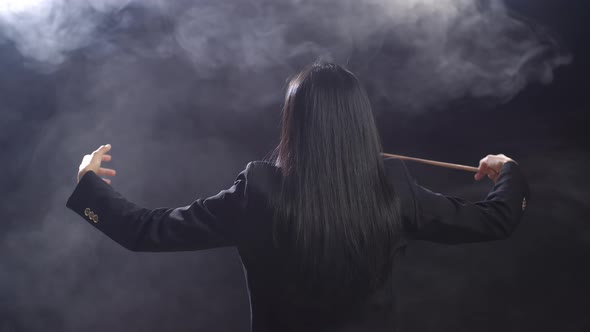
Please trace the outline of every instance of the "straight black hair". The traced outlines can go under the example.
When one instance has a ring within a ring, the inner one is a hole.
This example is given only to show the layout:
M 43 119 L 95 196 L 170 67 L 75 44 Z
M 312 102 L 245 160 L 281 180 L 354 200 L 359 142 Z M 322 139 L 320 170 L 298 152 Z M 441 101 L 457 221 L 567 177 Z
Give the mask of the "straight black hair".
M 280 167 L 283 174 L 282 191 L 276 199 L 273 237 L 275 245 L 284 255 L 285 272 L 296 280 L 291 285 L 294 294 L 306 294 L 316 299 L 359 301 L 381 285 L 390 273 L 395 249 L 400 239 L 401 223 L 393 187 L 385 173 L 380 140 L 367 94 L 354 74 L 338 65 L 326 63 L 316 63 L 306 68 L 289 81 L 282 116 L 281 140 L 275 155 L 275 163 Z

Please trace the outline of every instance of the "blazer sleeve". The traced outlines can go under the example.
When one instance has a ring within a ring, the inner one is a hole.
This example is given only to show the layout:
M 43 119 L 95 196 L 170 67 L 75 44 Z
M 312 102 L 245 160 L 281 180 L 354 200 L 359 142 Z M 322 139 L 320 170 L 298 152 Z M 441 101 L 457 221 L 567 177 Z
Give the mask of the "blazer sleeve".
M 237 245 L 239 240 L 239 222 L 243 219 L 248 203 L 246 191 L 247 174 L 252 163 L 249 163 L 245 170 L 240 173 L 231 187 L 207 198 L 200 198 L 189 205 L 181 207 L 148 209 L 132 203 L 116 191 L 92 171 L 87 172 L 80 180 L 67 202 L 66 206 L 84 218 L 87 222 L 124 247 L 132 251 L 176 251 L 197 250 Z
M 456 243 L 475 242 L 504 239 L 509 237 L 519 223 L 524 213 L 530 194 L 528 184 L 518 164 L 514 162 L 507 162 L 503 166 L 495 184 L 484 200 L 476 202 L 472 202 L 458 197 L 449 196 L 434 192 L 417 184 L 403 164 L 407 182 L 414 201 L 413 208 L 414 216 L 405 219 L 413 221 L 406 228 L 412 238 L 450 244 Z

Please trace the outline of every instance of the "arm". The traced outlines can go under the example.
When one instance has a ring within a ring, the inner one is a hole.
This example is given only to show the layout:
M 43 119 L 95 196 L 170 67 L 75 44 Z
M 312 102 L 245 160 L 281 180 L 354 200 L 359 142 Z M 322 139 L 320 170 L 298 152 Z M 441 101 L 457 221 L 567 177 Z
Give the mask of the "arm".
M 232 186 L 216 195 L 205 199 L 198 199 L 191 204 L 183 207 L 150 209 L 141 207 L 127 200 L 97 174 L 104 173 L 101 168 L 87 169 L 79 178 L 79 183 L 68 200 L 66 206 L 84 218 L 87 222 L 124 247 L 133 251 L 171 251 L 196 250 L 236 245 L 238 241 L 238 221 L 244 218 L 247 203 L 246 188 L 246 176 L 250 165 L 240 173 Z
M 473 203 L 463 199 L 433 192 L 417 184 L 411 177 L 404 166 L 407 182 L 414 199 L 414 216 L 408 219 L 414 221 L 406 227 L 413 238 L 435 242 L 450 243 L 475 242 L 502 239 L 507 238 L 519 223 L 526 207 L 527 200 L 530 195 L 527 182 L 518 165 L 513 161 L 508 161 L 501 166 L 499 172 L 493 174 L 494 186 L 484 200 Z

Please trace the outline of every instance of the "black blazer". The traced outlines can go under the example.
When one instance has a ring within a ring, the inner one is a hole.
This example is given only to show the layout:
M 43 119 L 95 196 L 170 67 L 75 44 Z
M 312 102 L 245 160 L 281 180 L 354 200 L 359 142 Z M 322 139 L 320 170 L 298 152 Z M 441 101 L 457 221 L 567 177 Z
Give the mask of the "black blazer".
M 288 298 L 281 297 L 278 291 L 289 280 L 278 280 L 273 271 L 275 260 L 272 243 L 272 213 L 268 201 L 279 189 L 282 174 L 278 168 L 268 162 L 252 162 L 240 173 L 232 186 L 209 198 L 200 198 L 185 207 L 149 209 L 141 207 L 127 200 L 93 172 L 87 172 L 80 180 L 66 205 L 93 226 L 124 247 L 133 251 L 168 251 L 197 250 L 228 246 L 236 246 L 244 266 L 249 290 L 253 331 L 370 331 L 391 331 L 391 315 L 383 304 L 392 302 L 387 292 L 375 295 L 375 302 L 360 305 L 355 314 L 340 315 L 337 319 L 318 317 L 301 307 L 294 307 Z M 476 242 L 508 238 L 519 222 L 525 209 L 529 191 L 526 180 L 517 164 L 511 161 L 504 165 L 494 186 L 484 201 L 472 203 L 462 199 L 435 193 L 415 183 L 400 159 L 384 159 L 386 173 L 392 178 L 395 192 L 399 199 L 405 239 L 417 239 L 448 243 Z

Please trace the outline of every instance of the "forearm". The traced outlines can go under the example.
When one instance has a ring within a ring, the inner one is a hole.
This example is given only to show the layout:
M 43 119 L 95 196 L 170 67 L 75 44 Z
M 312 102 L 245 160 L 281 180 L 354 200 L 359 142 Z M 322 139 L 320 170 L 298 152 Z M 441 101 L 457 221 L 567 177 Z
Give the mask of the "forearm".
M 87 222 L 124 247 L 130 250 L 136 250 L 140 231 L 137 223 L 148 210 L 140 207 L 130 202 L 117 192 L 109 185 L 103 181 L 92 170 L 83 175 L 66 204 L 66 206 L 87 220 Z
M 234 241 L 225 236 L 231 230 L 223 229 L 220 217 L 221 213 L 214 214 L 207 206 L 204 199 L 198 199 L 191 204 L 183 207 L 150 209 L 139 206 L 129 201 L 116 191 L 93 172 L 89 172 L 83 176 L 67 202 L 66 206 L 87 220 L 87 222 L 124 247 L 133 251 L 173 251 L 196 250 L 235 245 Z
M 409 178 L 416 203 L 416 217 L 414 223 L 411 227 L 414 238 L 445 243 L 457 243 L 487 241 L 508 238 L 522 219 L 523 211 L 523 202 L 529 194 L 528 185 L 517 164 L 508 163 L 503 166 L 498 177 L 497 181 L 485 200 L 474 203 L 461 198 L 435 193 L 417 184 Z

